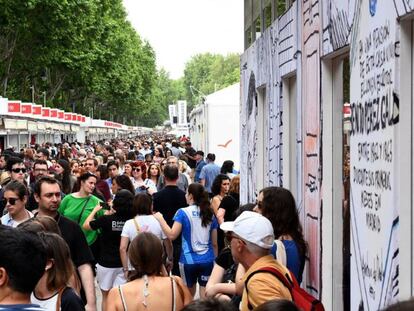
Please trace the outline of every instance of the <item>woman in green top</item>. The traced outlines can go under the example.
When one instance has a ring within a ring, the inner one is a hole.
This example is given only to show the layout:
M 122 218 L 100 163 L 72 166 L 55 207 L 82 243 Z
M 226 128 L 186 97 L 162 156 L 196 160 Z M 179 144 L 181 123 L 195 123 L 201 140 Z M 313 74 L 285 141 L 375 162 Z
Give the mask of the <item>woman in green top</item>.
M 98 247 L 97 239 L 98 237 L 98 232 L 85 230 L 82 227 L 83 224 L 89 215 L 97 205 L 99 205 L 102 201 L 92 194 L 95 188 L 97 178 L 93 173 L 86 172 L 79 177 L 78 180 L 80 187 L 79 191 L 65 196 L 60 205 L 58 210 L 60 214 L 76 222 L 80 225 L 85 235 L 87 242 L 95 256 L 97 255 Z M 97 219 L 105 213 L 101 209 L 97 214 Z

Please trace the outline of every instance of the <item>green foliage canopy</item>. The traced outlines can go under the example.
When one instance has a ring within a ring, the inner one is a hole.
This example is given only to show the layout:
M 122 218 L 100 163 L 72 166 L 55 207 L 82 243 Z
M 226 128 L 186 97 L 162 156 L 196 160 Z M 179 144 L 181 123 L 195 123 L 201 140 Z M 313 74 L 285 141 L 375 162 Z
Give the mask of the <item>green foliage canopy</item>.
M 95 118 L 111 119 L 120 122 L 133 123 L 150 102 L 152 89 L 157 79 L 154 51 L 147 42 L 143 42 L 127 20 L 125 11 L 121 0 L 0 0 L 0 75 L 0 94 L 5 97 L 31 101 L 33 87 L 35 102 L 42 102 L 42 94 L 46 91 L 47 105 L 67 110 L 75 108 L 76 112 L 88 115 L 93 112 Z

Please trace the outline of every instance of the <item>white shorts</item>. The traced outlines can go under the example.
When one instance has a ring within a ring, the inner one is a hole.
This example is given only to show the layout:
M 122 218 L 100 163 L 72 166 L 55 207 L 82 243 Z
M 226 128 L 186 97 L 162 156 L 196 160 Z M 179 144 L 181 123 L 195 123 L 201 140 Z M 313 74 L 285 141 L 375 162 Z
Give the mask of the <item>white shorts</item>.
M 122 268 L 110 268 L 104 267 L 98 264 L 96 265 L 97 271 L 96 278 L 98 283 L 101 290 L 108 291 L 113 288 L 126 283 L 126 281 Z

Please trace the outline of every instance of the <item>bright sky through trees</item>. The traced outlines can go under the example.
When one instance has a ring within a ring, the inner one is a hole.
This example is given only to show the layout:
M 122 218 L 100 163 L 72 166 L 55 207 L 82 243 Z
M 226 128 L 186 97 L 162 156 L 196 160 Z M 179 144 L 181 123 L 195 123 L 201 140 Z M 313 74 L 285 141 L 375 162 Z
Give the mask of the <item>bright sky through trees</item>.
M 155 51 L 159 68 L 163 67 L 170 73 L 170 77 L 174 79 L 181 77 L 186 62 L 195 54 L 208 52 L 220 54 L 237 53 L 241 54 L 243 50 L 243 0 L 238 0 L 122 0 L 128 13 L 128 18 L 141 37 L 148 40 Z

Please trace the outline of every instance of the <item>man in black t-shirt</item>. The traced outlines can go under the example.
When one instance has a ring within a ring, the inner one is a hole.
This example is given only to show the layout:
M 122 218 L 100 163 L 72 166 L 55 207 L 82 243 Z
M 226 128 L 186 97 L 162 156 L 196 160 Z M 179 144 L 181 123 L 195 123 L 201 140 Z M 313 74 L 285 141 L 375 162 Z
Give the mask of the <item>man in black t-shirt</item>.
M 169 165 L 167 164 L 164 169 L 165 187 L 160 191 L 153 194 L 153 208 L 155 212 L 160 212 L 163 216 L 169 226 L 172 227 L 173 223 L 174 223 L 173 218 L 178 209 L 188 205 L 185 196 L 185 192 L 179 189 L 177 185 L 178 177 L 178 167 L 174 165 Z M 173 241 L 173 266 L 172 273 L 179 276 L 180 275 L 178 263 L 181 251 L 181 234 L 177 239 Z
M 77 268 L 86 297 L 86 310 L 96 310 L 96 300 L 94 282 L 94 276 L 92 268 L 93 256 L 89 248 L 85 237 L 79 225 L 58 213 L 58 209 L 61 201 L 61 190 L 58 181 L 52 177 L 44 176 L 37 181 L 34 188 L 34 197 L 38 204 L 38 212 L 36 216 L 48 216 L 54 218 L 57 222 L 63 238 L 69 246 L 71 254 L 72 260 Z

